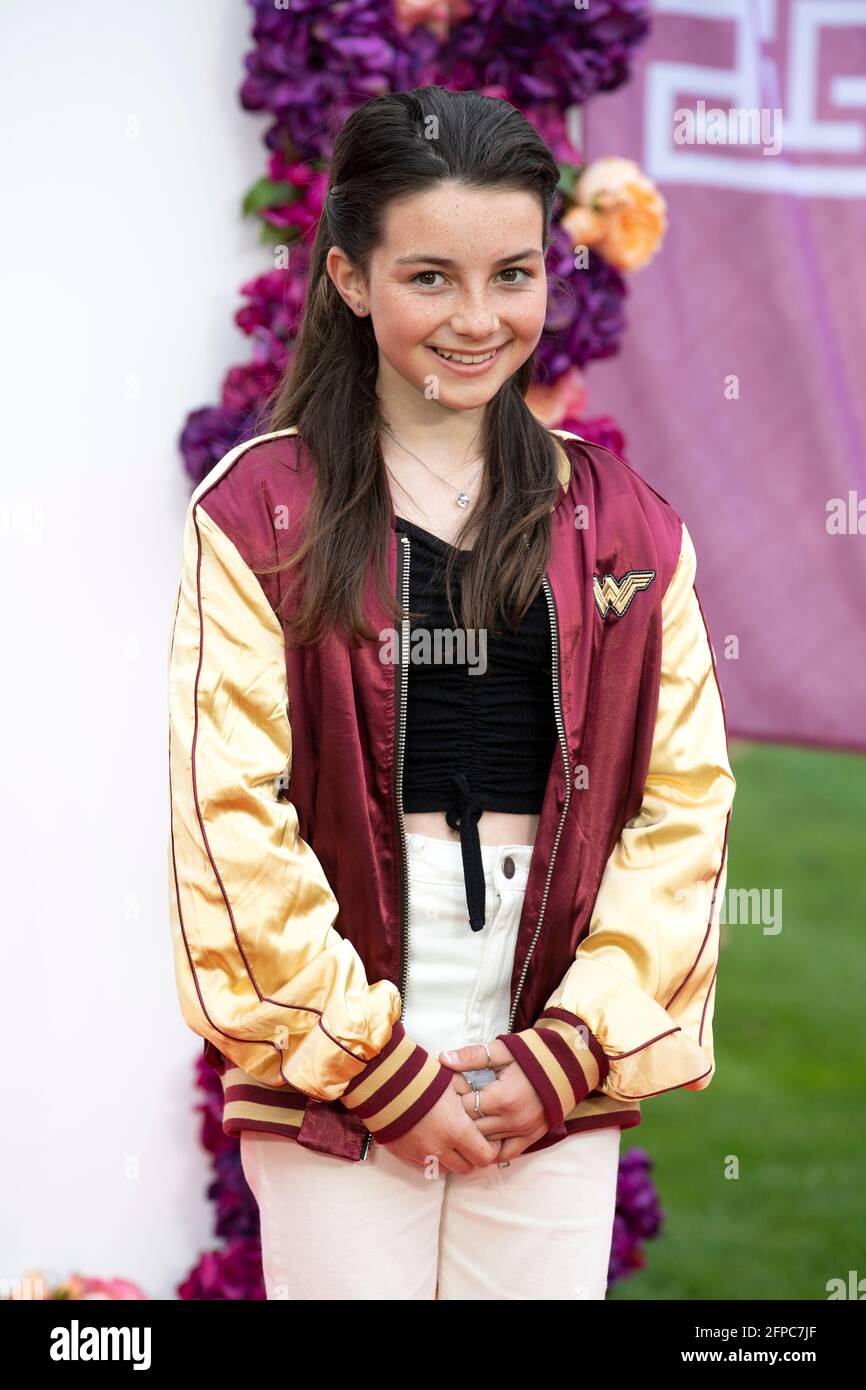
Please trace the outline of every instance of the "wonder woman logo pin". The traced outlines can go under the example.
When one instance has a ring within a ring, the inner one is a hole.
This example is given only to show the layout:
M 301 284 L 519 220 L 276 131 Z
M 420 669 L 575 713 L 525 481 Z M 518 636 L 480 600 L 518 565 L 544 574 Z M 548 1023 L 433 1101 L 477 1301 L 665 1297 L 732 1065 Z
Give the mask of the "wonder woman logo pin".
M 655 570 L 634 570 L 626 572 L 619 580 L 609 573 L 601 579 L 593 574 L 593 588 L 596 605 L 603 620 L 610 610 L 618 617 L 623 616 L 637 593 L 647 588 L 655 576 Z

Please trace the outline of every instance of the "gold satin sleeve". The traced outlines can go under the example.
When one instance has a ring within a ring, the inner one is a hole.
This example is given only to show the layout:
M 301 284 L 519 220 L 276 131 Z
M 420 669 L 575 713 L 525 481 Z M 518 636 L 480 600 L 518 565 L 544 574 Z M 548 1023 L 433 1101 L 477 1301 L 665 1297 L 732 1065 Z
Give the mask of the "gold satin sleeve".
M 339 906 L 313 849 L 299 836 L 296 810 L 290 801 L 278 799 L 277 779 L 289 777 L 292 753 L 283 632 L 260 584 L 229 539 L 193 498 L 186 517 L 181 576 L 168 662 L 170 802 L 169 873 L 174 966 L 182 1013 L 187 1025 L 255 1079 L 273 1086 L 288 1084 L 322 1101 L 335 1101 L 389 1041 L 401 1010 L 400 992 L 391 981 L 368 984 L 360 956 L 332 926 Z
M 545 1008 L 563 1008 L 584 1022 L 610 1063 L 599 1090 L 620 1101 L 640 1099 L 679 1087 L 700 1090 L 710 1084 L 715 1068 L 712 1026 L 720 935 L 719 921 L 727 880 L 727 831 L 736 784 L 729 762 L 724 717 L 709 641 L 695 592 L 696 556 L 690 534 L 683 523 L 680 558 L 662 602 L 662 646 L 660 695 L 648 774 L 640 812 L 626 823 L 605 867 L 587 933 L 577 948 L 575 960 Z

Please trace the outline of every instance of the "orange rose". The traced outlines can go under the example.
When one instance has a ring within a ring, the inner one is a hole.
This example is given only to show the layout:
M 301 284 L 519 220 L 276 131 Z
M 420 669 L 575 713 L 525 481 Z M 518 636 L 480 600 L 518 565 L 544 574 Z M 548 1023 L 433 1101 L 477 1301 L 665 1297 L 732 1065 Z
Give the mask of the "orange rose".
M 599 253 L 611 264 L 621 270 L 628 271 L 640 268 L 654 256 L 659 247 L 666 228 L 666 205 L 662 197 L 649 182 L 629 185 L 626 190 L 627 196 L 606 214 L 604 235 L 598 246 Z
M 624 188 L 645 178 L 635 161 L 617 156 L 612 156 L 593 161 L 584 168 L 575 186 L 574 201 L 585 206 L 603 210 L 617 202 Z
M 596 160 L 584 170 L 575 187 L 575 205 L 561 221 L 576 246 L 581 243 L 593 246 L 608 263 L 621 270 L 634 270 L 646 264 L 658 250 L 667 225 L 665 199 L 634 161 L 618 157 Z
M 594 248 L 604 235 L 604 219 L 601 214 L 580 205 L 573 205 L 559 222 L 571 240 L 574 248 L 583 245 Z

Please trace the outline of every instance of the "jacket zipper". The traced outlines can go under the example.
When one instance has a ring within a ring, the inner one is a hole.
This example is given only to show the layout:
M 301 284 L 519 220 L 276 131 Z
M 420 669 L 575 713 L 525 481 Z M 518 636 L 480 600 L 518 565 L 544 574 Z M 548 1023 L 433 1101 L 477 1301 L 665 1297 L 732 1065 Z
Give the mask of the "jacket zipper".
M 403 1014 L 408 977 L 409 935 L 408 931 L 409 913 L 409 887 L 402 791 L 408 691 L 408 667 L 406 659 L 410 633 L 409 618 L 403 618 L 399 649 L 400 657 L 395 676 L 395 691 L 397 710 L 395 750 L 395 798 L 401 857 L 401 967 L 400 976 L 401 1018 Z M 401 598 L 404 609 L 409 609 L 409 578 L 410 544 L 408 536 L 397 535 L 400 545 L 397 564 L 397 596 Z M 372 1133 L 368 1131 L 362 1147 L 361 1159 L 366 1160 L 372 1139 Z
M 403 770 L 405 749 L 408 690 L 408 666 L 406 657 L 410 638 L 410 620 L 403 618 L 399 650 L 400 658 L 396 681 L 397 707 L 398 712 L 395 766 L 395 797 L 401 852 L 402 886 L 401 928 L 402 932 L 401 971 L 400 987 L 402 1016 L 408 982 L 409 950 L 409 887 L 405 824 L 403 806 Z M 408 610 L 409 592 L 410 540 L 402 534 L 399 538 L 403 552 L 403 561 L 398 567 L 398 593 L 404 609 Z
M 537 923 L 521 972 L 507 1030 L 513 1032 L 517 1009 L 532 955 L 540 933 L 551 881 L 553 869 L 571 794 L 571 774 L 561 704 L 558 622 L 555 602 L 549 580 L 545 574 L 543 581 L 550 616 L 552 644 L 552 681 L 555 716 L 566 779 L 566 795 L 552 850 Z

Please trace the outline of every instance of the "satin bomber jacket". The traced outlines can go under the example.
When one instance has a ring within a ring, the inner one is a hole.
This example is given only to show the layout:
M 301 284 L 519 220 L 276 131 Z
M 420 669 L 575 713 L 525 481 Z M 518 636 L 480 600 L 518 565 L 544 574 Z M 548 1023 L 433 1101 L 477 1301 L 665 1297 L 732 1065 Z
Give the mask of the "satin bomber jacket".
M 384 659 L 382 640 L 353 646 L 337 633 L 318 644 L 287 646 L 277 611 L 283 596 L 279 574 L 256 576 L 254 567 L 277 563 L 296 547 L 315 476 L 313 459 L 294 428 L 257 436 L 228 451 L 189 498 L 168 663 L 170 824 L 168 849 L 173 957 L 182 1016 L 222 1080 L 224 1132 L 268 1131 L 347 1160 L 365 1159 L 372 1139 L 386 1142 L 404 1133 L 436 1103 L 454 1075 L 406 1034 L 400 1019 L 411 968 L 411 911 L 402 792 L 410 625 L 397 627 L 394 659 Z M 543 581 L 552 634 L 552 698 L 558 736 L 535 838 L 513 963 L 509 1030 L 500 1036 L 541 1096 L 549 1129 L 528 1153 L 580 1131 L 640 1124 L 642 1100 L 678 1088 L 703 1090 L 715 1072 L 712 1026 L 734 779 L 729 762 L 726 714 L 713 649 L 695 585 L 696 553 L 686 525 L 665 499 L 612 451 L 565 431 L 552 430 L 561 487 L 551 513 L 550 561 Z M 392 505 L 387 571 L 396 596 L 408 606 L 412 540 L 398 534 Z M 376 633 L 391 632 L 393 621 L 378 599 L 371 569 L 365 603 Z M 491 1039 L 453 1038 L 454 1047 Z

